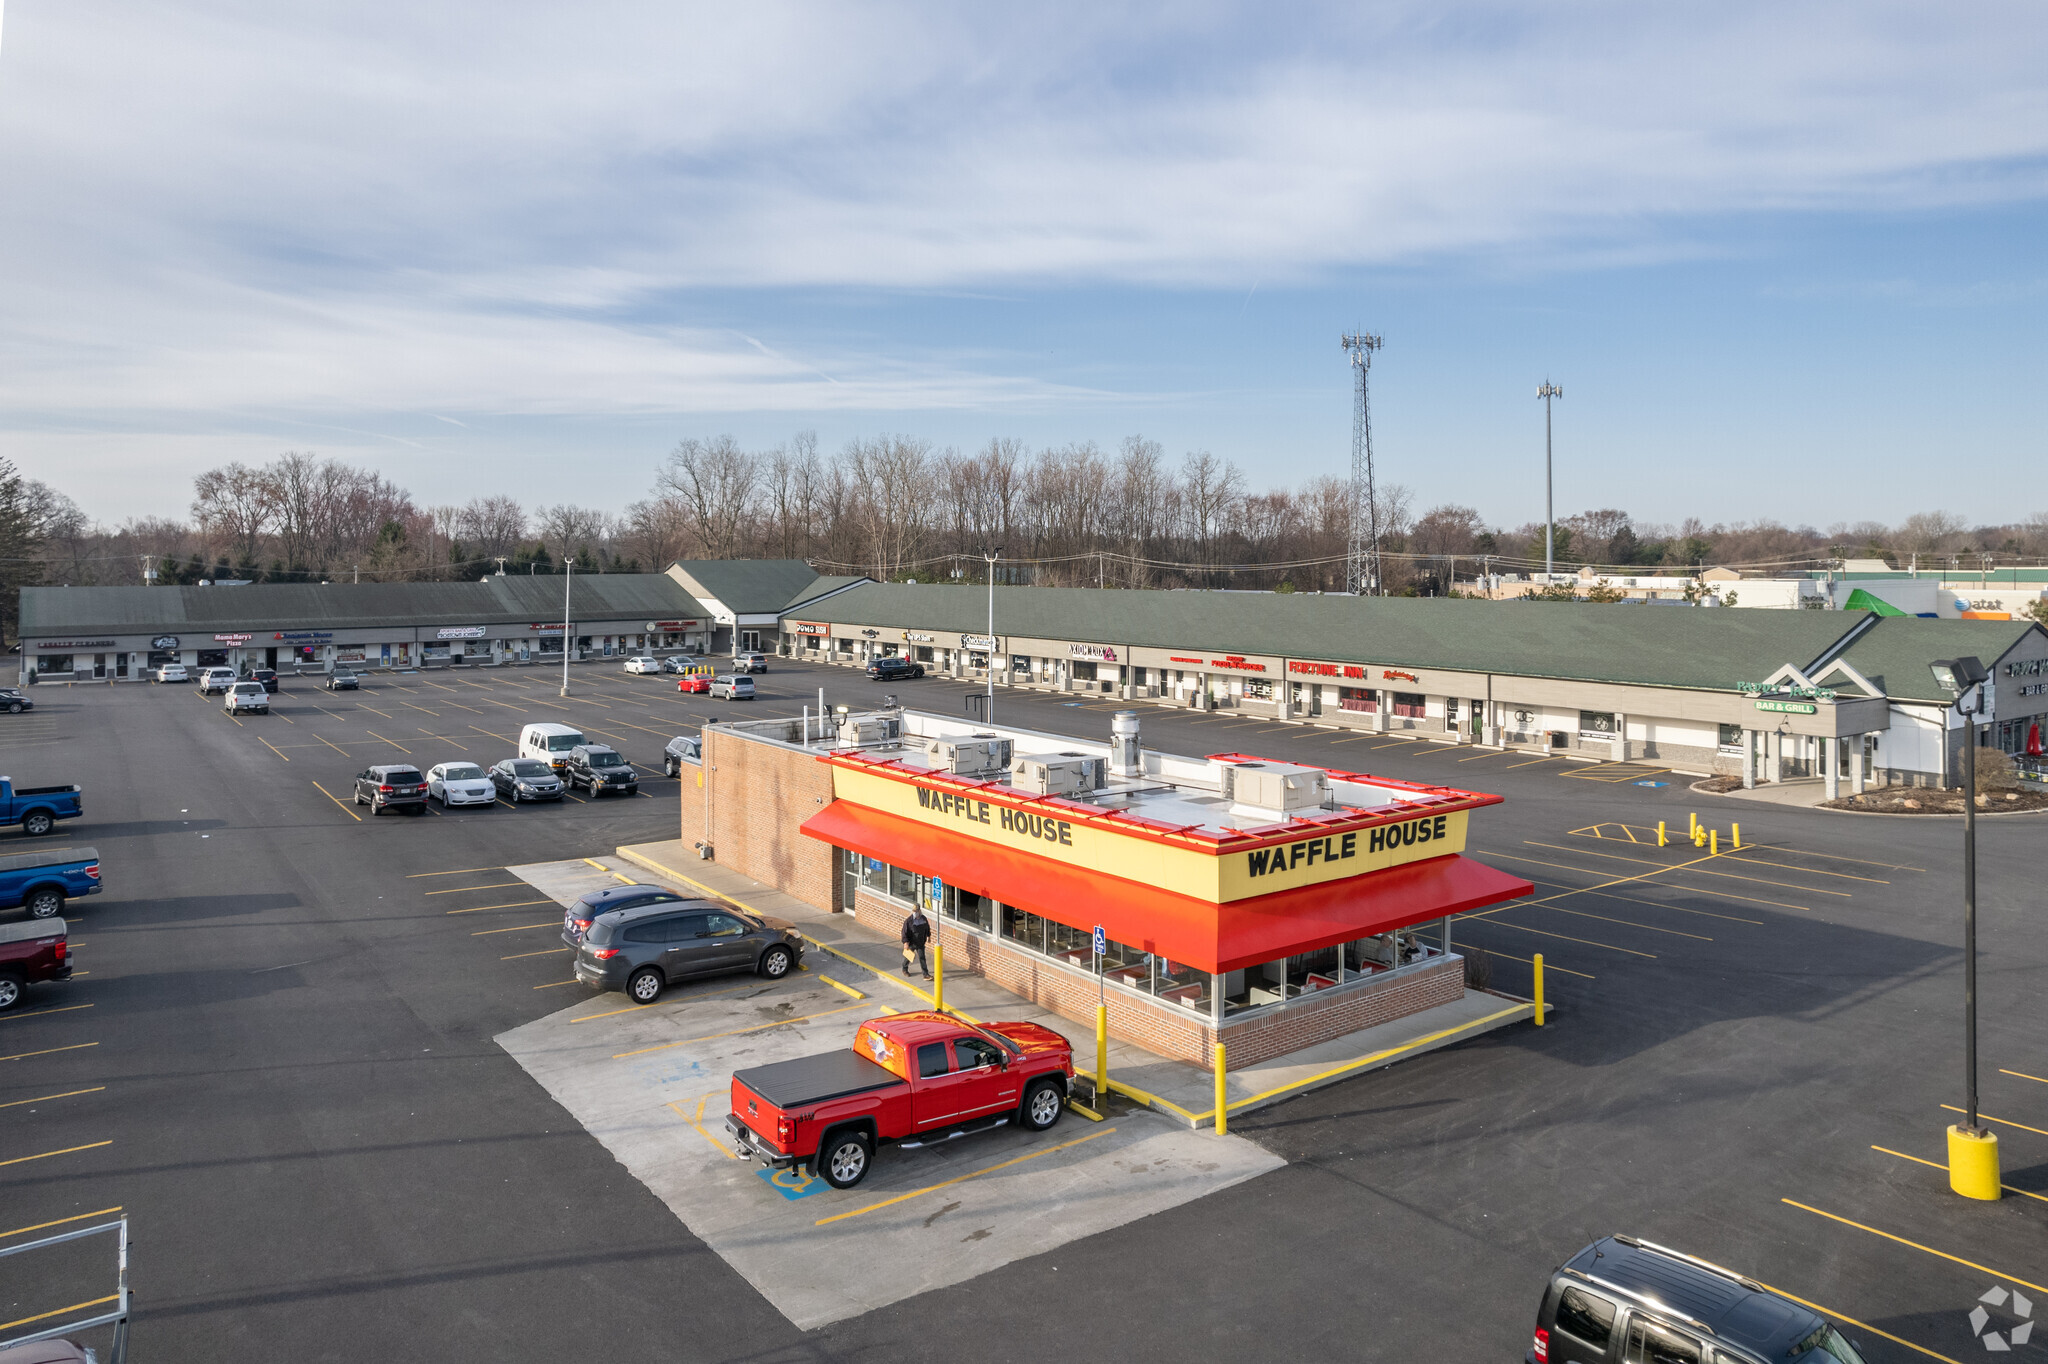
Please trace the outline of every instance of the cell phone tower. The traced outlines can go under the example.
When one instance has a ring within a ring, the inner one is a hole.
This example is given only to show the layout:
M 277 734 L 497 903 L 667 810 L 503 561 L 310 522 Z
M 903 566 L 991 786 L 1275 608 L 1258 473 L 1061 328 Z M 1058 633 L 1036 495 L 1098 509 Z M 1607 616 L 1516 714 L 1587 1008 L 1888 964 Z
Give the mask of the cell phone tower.
M 1360 332 L 1343 335 L 1341 342 L 1355 372 L 1349 536 L 1346 589 L 1360 596 L 1384 594 L 1369 409 L 1369 375 L 1373 352 L 1381 348 L 1384 340 L 1378 335 Z

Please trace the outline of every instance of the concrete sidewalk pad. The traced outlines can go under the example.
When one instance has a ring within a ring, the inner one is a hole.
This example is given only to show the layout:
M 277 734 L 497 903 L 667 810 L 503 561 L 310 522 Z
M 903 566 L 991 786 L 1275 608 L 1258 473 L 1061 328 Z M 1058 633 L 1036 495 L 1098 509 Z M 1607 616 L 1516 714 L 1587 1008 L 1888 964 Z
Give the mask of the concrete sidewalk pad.
M 1460 1000 L 1356 1032 L 1226 1074 L 1226 1091 L 1232 1117 L 1293 1096 L 1532 1018 L 1533 1004 L 1512 997 L 1468 989 Z M 829 913 L 711 862 L 700 860 L 679 840 L 617 848 L 621 862 L 690 892 L 715 894 L 759 913 L 787 918 L 824 950 L 808 953 L 806 966 L 876 995 L 877 1001 L 904 1008 L 930 1007 L 934 999 L 926 982 L 906 982 L 897 970 L 900 960 L 894 938 L 862 928 L 853 915 Z M 1107 1061 L 1112 1088 L 1193 1127 L 1214 1125 L 1214 1072 L 1112 1040 Z M 1094 1039 L 1092 1027 L 1060 1017 L 973 974 L 948 976 L 944 1004 L 980 1020 L 1033 1020 L 1062 1033 L 1075 1046 L 1077 1067 L 1093 1079 Z
M 1034 1134 L 1008 1127 L 922 1149 L 882 1148 L 868 1180 L 845 1192 L 798 1174 L 769 1174 L 733 1155 L 723 1131 L 733 1070 L 849 1045 L 860 1022 L 882 1011 L 879 1000 L 856 1001 L 805 974 L 772 984 L 746 975 L 711 979 L 638 1009 L 617 995 L 594 995 L 495 1040 L 684 1223 L 799 1328 L 811 1329 L 957 1282 L 1190 1201 L 1285 1164 L 1251 1141 L 1196 1132 L 1142 1108 L 1094 1124 L 1070 1113 L 1048 1132 Z

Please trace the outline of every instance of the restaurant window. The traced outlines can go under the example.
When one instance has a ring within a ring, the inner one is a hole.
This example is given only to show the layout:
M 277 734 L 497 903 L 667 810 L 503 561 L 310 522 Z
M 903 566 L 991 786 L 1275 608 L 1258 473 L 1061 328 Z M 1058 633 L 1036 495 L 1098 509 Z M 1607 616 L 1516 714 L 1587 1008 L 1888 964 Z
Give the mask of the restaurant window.
M 1341 710 L 1369 714 L 1373 713 L 1377 710 L 1376 693 L 1370 688 L 1339 687 L 1339 705 Z
M 1001 906 L 1002 936 L 1031 950 L 1043 953 L 1046 949 L 1045 936 L 1047 921 L 1038 916 L 1006 904 Z
M 1075 660 L 1070 665 L 1070 674 L 1075 680 L 1090 681 L 1098 681 L 1098 665 L 1095 661 L 1087 660 Z
M 905 869 L 891 866 L 888 869 L 888 880 L 887 893 L 892 898 L 906 902 L 914 902 L 917 890 L 914 874 Z
M 1426 702 L 1423 694 L 1395 693 L 1393 697 L 1392 712 L 1396 717 L 1423 718 L 1426 714 Z
M 1745 742 L 1743 727 L 1739 724 L 1718 724 L 1717 742 L 1720 749 L 1725 752 L 1741 753 Z
M 984 932 L 995 932 L 995 902 L 979 894 L 949 887 L 946 894 L 943 909 L 946 916 Z
M 1092 932 L 1048 921 L 1046 925 L 1046 945 L 1044 949 L 1048 954 L 1072 964 L 1093 970 Z
M 1248 678 L 1243 681 L 1243 695 L 1248 699 L 1271 701 L 1274 694 L 1272 680 Z

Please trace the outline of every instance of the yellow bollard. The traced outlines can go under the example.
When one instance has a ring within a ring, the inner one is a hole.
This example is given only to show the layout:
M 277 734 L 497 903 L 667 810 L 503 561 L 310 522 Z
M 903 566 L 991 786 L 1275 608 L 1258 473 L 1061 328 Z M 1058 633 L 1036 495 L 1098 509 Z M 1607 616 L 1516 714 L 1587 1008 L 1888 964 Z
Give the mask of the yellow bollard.
M 1533 959 L 1533 1001 L 1534 1009 L 1533 1020 L 1536 1026 L 1543 1026 L 1545 1009 L 1544 1000 L 1544 976 L 1543 957 L 1541 953 L 1536 953 Z
M 1689 830 L 1692 834 L 1696 835 L 1699 829 L 1699 823 L 1696 811 L 1689 813 Z
M 1738 822 L 1731 825 L 1732 843 L 1733 850 L 1739 850 L 1741 846 L 1740 837 L 1740 826 Z
M 1657 846 L 1662 847 L 1667 846 L 1668 841 L 1667 837 L 1666 822 L 1661 819 L 1657 826 Z
M 1971 1132 L 1959 1125 L 1952 1125 L 1946 1130 L 1952 1190 L 1967 1198 L 1994 1202 L 2001 1197 L 2001 1186 L 1997 1136 L 1987 1130 Z
M 1096 1049 L 1095 1098 L 1099 1109 L 1103 1095 L 1107 1092 L 1107 1050 L 1106 1005 L 1098 1004 L 1096 1015 Z
M 943 945 L 941 935 L 935 931 L 932 939 L 933 949 L 934 981 L 934 1008 L 939 1011 L 944 1011 Z
M 1227 1135 L 1227 1123 L 1226 1052 L 1225 1045 L 1219 1042 L 1214 1048 L 1215 1130 L 1218 1135 Z
M 1711 855 L 1718 855 L 1718 830 L 1710 830 L 1709 837 L 1710 851 Z

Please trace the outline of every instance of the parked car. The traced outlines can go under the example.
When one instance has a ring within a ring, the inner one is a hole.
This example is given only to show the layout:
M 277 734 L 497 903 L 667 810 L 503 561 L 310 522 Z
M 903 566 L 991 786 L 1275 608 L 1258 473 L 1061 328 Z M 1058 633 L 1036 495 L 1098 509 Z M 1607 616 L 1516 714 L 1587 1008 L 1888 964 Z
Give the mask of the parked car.
M 754 674 L 765 674 L 768 670 L 767 658 L 763 653 L 750 651 L 735 654 L 733 664 L 735 672 Z
M 269 696 L 261 683 L 253 681 L 235 681 L 227 690 L 222 709 L 230 715 L 246 712 L 257 712 L 268 713 L 270 708 Z
M 34 709 L 34 702 L 20 690 L 11 688 L 0 688 L 0 708 L 11 714 L 17 714 Z
M 153 683 L 182 683 L 189 680 L 189 675 L 185 666 L 179 663 L 167 663 L 157 667 L 152 676 Z
M 449 762 L 434 766 L 427 773 L 428 796 L 440 800 L 445 808 L 457 805 L 496 805 L 498 789 L 481 767 L 470 762 Z
M 225 667 L 209 667 L 202 670 L 198 682 L 198 689 L 201 695 L 208 695 L 229 690 L 237 682 L 237 675 L 233 669 Z
M 388 808 L 400 808 L 411 814 L 420 814 L 426 810 L 426 782 L 417 769 L 411 765 L 388 764 L 371 766 L 356 776 L 353 802 L 358 805 L 369 804 L 373 815 L 380 815 Z
M 865 672 L 870 680 L 893 680 L 922 678 L 925 674 L 921 665 L 899 656 L 890 655 L 877 658 L 870 662 Z
M 662 886 L 641 883 L 615 886 L 585 894 L 572 904 L 565 913 L 562 938 L 571 947 L 580 946 L 593 923 L 603 914 L 657 904 L 680 904 L 684 897 Z
M 537 759 L 550 763 L 558 774 L 565 770 L 571 750 L 586 742 L 583 733 L 564 724 L 543 722 L 525 725 L 522 729 L 517 756 Z
M 96 848 L 86 847 L 0 857 L 0 908 L 26 907 L 31 918 L 52 918 L 61 914 L 68 899 L 98 893 L 102 888 L 99 858 Z
M 683 765 L 701 763 L 701 739 L 691 736 L 677 736 L 669 741 L 664 749 L 663 764 L 665 775 L 674 778 L 679 776 Z
M 29 984 L 68 979 L 73 972 L 68 950 L 68 930 L 64 920 L 57 918 L 0 923 L 0 1012 L 19 1004 Z
M 679 653 L 661 659 L 661 670 L 665 673 L 681 673 L 691 668 L 701 666 L 703 661 L 701 656 L 687 653 Z
M 804 1165 L 834 1188 L 851 1188 L 867 1176 L 878 1144 L 892 1141 L 908 1149 L 1015 1124 L 1028 1131 L 1045 1131 L 1058 1121 L 1074 1075 L 1071 1046 L 1062 1035 L 1032 1022 L 1001 1022 L 975 1027 L 948 1013 L 921 1011 L 873 1019 L 860 1026 L 851 1048 L 736 1071 L 731 1082 L 731 1111 L 725 1121 L 739 1155 L 777 1169 Z
M 680 693 L 691 694 L 709 694 L 714 676 L 706 670 L 687 674 L 679 678 L 677 686 Z
M 1614 1235 L 1588 1245 L 1553 1273 L 1542 1301 L 1527 1364 L 1606 1364 L 1610 1361 L 1711 1361 L 1715 1364 L 1864 1364 L 1861 1354 L 1825 1317 L 1719 1265 L 1630 1236 Z
M 639 655 L 626 658 L 623 670 L 629 674 L 658 674 L 662 671 L 660 661 L 652 655 Z
M 514 758 L 501 761 L 491 768 L 488 775 L 497 793 L 512 802 L 547 800 L 561 801 L 565 786 L 550 763 L 531 758 Z
M 712 699 L 745 700 L 755 700 L 755 687 L 751 677 L 740 674 L 731 674 L 711 679 L 708 693 Z
M 359 689 L 360 681 L 359 675 L 353 670 L 343 665 L 336 665 L 326 678 L 322 685 L 331 692 L 342 690 L 352 690 Z
M 748 915 L 733 907 L 708 900 L 646 901 L 625 910 L 606 910 L 591 920 L 577 945 L 573 974 L 584 984 L 600 991 L 621 991 L 636 1004 L 653 1004 L 668 986 L 693 977 L 747 970 L 772 980 L 784 977 L 800 962 L 803 940 L 788 921 Z
M 563 771 L 564 780 L 570 787 L 583 786 L 593 798 L 609 794 L 636 794 L 638 787 L 638 774 L 622 755 L 607 744 L 586 743 L 572 749 Z
M 262 685 L 267 694 L 276 694 L 279 689 L 279 681 L 276 669 L 266 668 L 246 669 L 241 675 L 241 680 L 257 682 Z
M 81 817 L 83 813 L 82 788 L 78 785 L 52 786 L 36 788 L 15 788 L 10 777 L 0 776 L 0 826 L 19 823 L 27 836 L 38 837 L 49 834 L 59 820 Z

